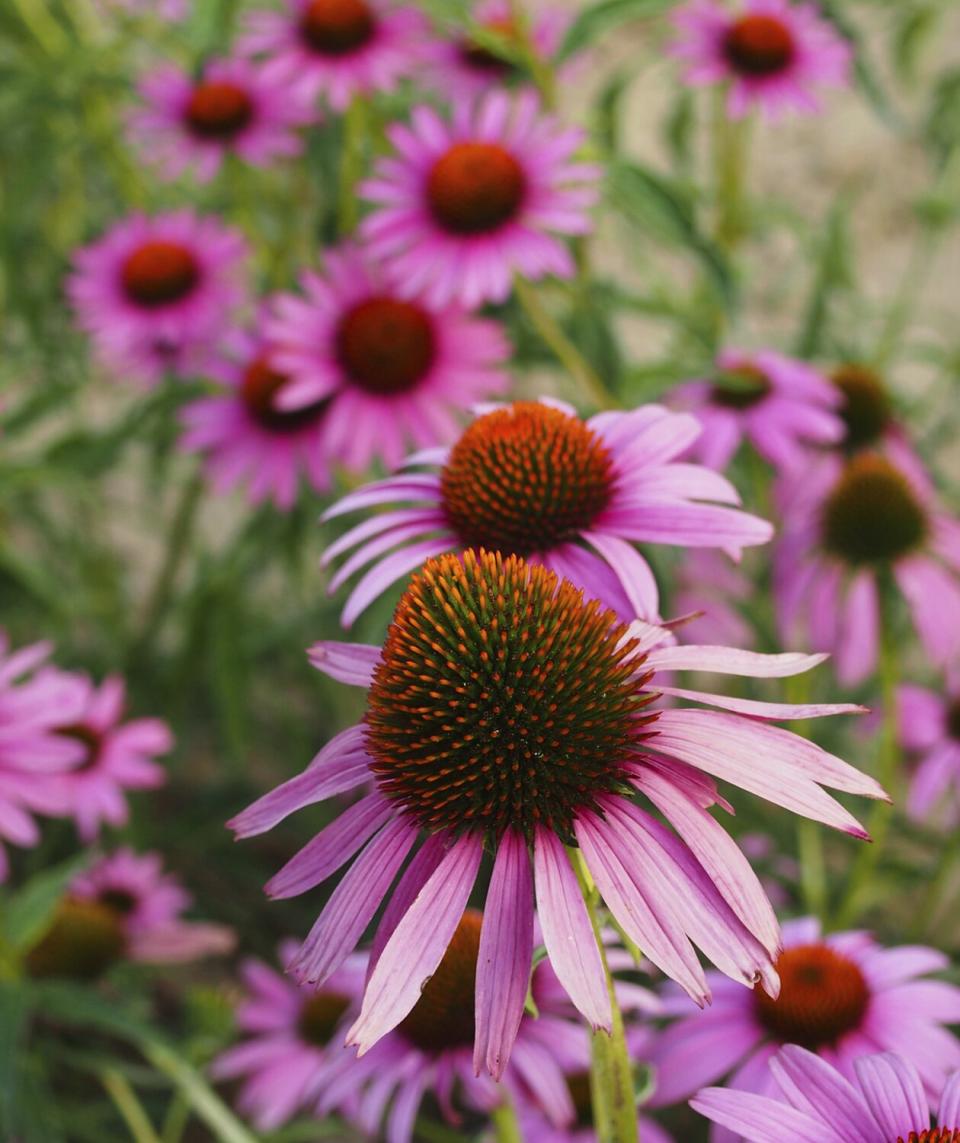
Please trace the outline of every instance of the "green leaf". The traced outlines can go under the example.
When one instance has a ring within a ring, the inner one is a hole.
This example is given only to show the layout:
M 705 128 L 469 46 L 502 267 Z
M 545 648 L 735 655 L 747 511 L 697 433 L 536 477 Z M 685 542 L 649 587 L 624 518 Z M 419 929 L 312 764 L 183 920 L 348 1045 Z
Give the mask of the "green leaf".
M 797 343 L 797 354 L 805 359 L 815 356 L 822 345 L 833 296 L 840 290 L 849 288 L 853 283 L 853 261 L 848 223 L 849 202 L 844 195 L 834 204 L 826 221 L 817 254 L 814 279 Z
M 679 181 L 635 162 L 619 162 L 610 167 L 607 183 L 609 200 L 627 219 L 647 236 L 660 243 L 691 251 L 700 262 L 710 281 L 727 308 L 732 308 L 736 298 L 736 287 L 730 267 L 722 251 L 698 226 L 692 193 Z
M 820 8 L 823 15 L 849 44 L 853 52 L 853 68 L 855 77 L 859 87 L 882 119 L 892 126 L 901 126 L 902 118 L 892 105 L 885 89 L 868 57 L 864 40 L 856 26 L 849 19 L 838 0 L 820 0 Z
M 561 48 L 560 57 L 564 59 L 590 46 L 602 36 L 633 20 L 648 18 L 666 11 L 673 6 L 675 0 L 599 0 L 581 11 L 569 29 Z
M 17 981 L 0 981 L 0 1137 L 12 1138 L 17 1118 L 16 1104 L 19 1086 L 19 1067 L 21 1044 L 26 1027 L 30 1008 L 28 995 Z
M 42 938 L 52 921 L 58 904 L 63 896 L 67 883 L 89 862 L 89 855 L 85 853 L 65 863 L 39 873 L 29 880 L 24 887 L 9 900 L 4 911 L 2 926 L 5 938 L 17 950 L 28 951 Z

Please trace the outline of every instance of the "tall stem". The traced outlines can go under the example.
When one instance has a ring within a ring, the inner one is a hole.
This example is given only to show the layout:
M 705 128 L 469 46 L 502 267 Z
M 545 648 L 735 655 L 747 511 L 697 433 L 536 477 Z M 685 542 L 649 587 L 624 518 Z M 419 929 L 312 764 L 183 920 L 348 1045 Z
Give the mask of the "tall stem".
M 362 171 L 364 143 L 367 129 L 366 99 L 358 93 L 351 102 L 343 119 L 343 137 L 339 173 L 338 198 L 338 230 L 342 238 L 355 230 L 359 217 L 359 207 L 357 195 L 357 187 Z
M 491 1113 L 491 1117 L 494 1129 L 496 1143 L 523 1143 L 523 1137 L 521 1133 L 514 1106 L 510 1098 L 506 1097 L 502 1103 Z
M 524 60 L 540 95 L 542 104 L 545 110 L 553 110 L 556 105 L 556 79 L 553 68 L 549 62 L 541 57 L 530 33 L 530 22 L 522 0 L 509 0 L 510 13 Z
M 745 223 L 744 195 L 749 151 L 749 120 L 731 120 L 726 109 L 726 90 L 721 87 L 714 94 L 713 121 L 713 148 L 716 212 L 716 238 L 721 247 L 732 250 L 744 236 L 746 228 Z
M 616 408 L 616 402 L 601 379 L 542 303 L 536 290 L 524 279 L 518 278 L 514 282 L 516 295 L 530 323 L 557 358 L 587 394 L 598 409 Z
M 889 606 L 883 606 L 881 618 L 881 645 L 880 668 L 881 696 L 883 719 L 881 729 L 877 779 L 891 797 L 895 796 L 899 756 L 897 702 L 898 650 L 894 640 Z M 843 928 L 853 923 L 859 914 L 863 897 L 875 872 L 883 852 L 893 815 L 893 804 L 877 802 L 867 824 L 873 843 L 864 845 L 859 854 L 850 879 L 846 895 L 837 914 L 836 927 Z
M 105 1068 L 100 1075 L 101 1081 L 110 1098 L 123 1120 L 135 1143 L 161 1143 L 160 1137 L 156 1133 L 147 1114 L 130 1083 L 120 1071 L 114 1068 Z
M 607 958 L 598 915 L 599 895 L 578 849 L 570 852 L 600 953 L 606 979 L 612 1015 L 611 1034 L 598 1030 L 592 1033 L 590 1087 L 595 1131 L 598 1143 L 639 1143 L 639 1139 L 633 1071 L 626 1042 L 624 1024 Z
M 914 239 L 913 247 L 898 288 L 883 325 L 873 360 L 878 369 L 885 367 L 895 355 L 900 342 L 908 326 L 931 268 L 940 237 L 940 230 L 926 225 Z

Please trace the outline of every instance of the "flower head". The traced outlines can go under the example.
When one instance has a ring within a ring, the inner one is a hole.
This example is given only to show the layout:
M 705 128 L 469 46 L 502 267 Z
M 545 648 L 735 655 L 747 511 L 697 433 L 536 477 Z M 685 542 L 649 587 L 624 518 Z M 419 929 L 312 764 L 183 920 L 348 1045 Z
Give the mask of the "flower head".
M 476 98 L 492 88 L 505 86 L 524 78 L 521 69 L 479 42 L 468 30 L 450 37 L 433 41 L 426 50 L 432 80 L 445 97 L 456 100 Z M 532 49 L 542 61 L 550 61 L 557 52 L 570 21 L 569 14 L 558 8 L 547 8 L 531 14 L 527 32 Z M 519 31 L 509 0 L 480 0 L 472 9 L 470 22 L 473 26 L 502 40 L 507 47 L 519 47 Z
M 257 11 L 251 14 L 239 45 L 244 54 L 265 56 L 265 76 L 295 87 L 298 98 L 311 101 L 321 94 L 335 111 L 343 111 L 354 96 L 394 90 L 401 78 L 412 73 L 418 65 L 425 28 L 423 17 L 413 5 L 396 3 L 392 0 L 285 0 L 284 11 Z
M 844 398 L 831 382 L 807 364 L 768 350 L 749 352 L 731 349 L 719 354 L 715 378 L 686 383 L 677 390 L 677 403 L 693 412 L 703 424 L 703 432 L 695 444 L 695 455 L 705 464 L 721 470 L 729 464 L 744 438 L 778 470 L 799 468 L 810 455 L 811 447 L 838 443 L 844 436 L 844 426 L 838 412 Z
M 890 393 L 881 377 L 871 368 L 856 362 L 846 362 L 835 368 L 829 378 L 841 392 L 843 401 L 838 411 L 845 428 L 844 447 L 850 452 L 879 445 L 894 425 L 894 411 Z
M 378 205 L 361 226 L 373 252 L 388 263 L 402 289 L 445 305 L 456 300 L 468 307 L 507 299 L 515 272 L 533 280 L 552 274 L 570 278 L 575 270 L 570 252 L 559 236 L 586 234 L 590 228 L 588 210 L 598 198 L 599 168 L 573 160 L 583 134 L 539 112 L 536 96 L 526 91 L 514 99 L 497 90 L 475 104 L 456 104 L 450 122 L 425 105 L 413 110 L 410 125 L 396 124 L 387 131 L 397 153 L 377 163 L 373 177 L 360 187 L 365 197 Z
M 960 1077 L 955 1073 L 947 1083 L 939 1104 L 938 1127 L 931 1127 L 929 1105 L 914 1065 L 897 1053 L 868 1054 L 855 1061 L 853 1082 L 837 1072 L 832 1065 L 811 1052 L 795 1046 L 784 1047 L 769 1065 L 777 1086 L 773 1096 L 719 1088 L 704 1089 L 691 1102 L 691 1107 L 749 1143 L 782 1143 L 783 1139 L 808 1140 L 826 1143 L 960 1143 Z
M 822 87 L 843 87 L 847 81 L 851 58 L 851 48 L 812 3 L 792 3 L 788 0 L 747 0 L 736 15 L 715 0 L 693 0 L 673 14 L 678 36 L 671 52 L 686 64 L 685 81 L 693 85 L 729 83 L 728 115 L 739 119 L 758 106 L 769 119 L 778 119 L 784 112 L 815 113 L 821 109 L 815 92 Z
M 205 182 L 217 173 L 225 155 L 232 153 L 254 166 L 265 166 L 277 159 L 298 154 L 302 145 L 295 129 L 309 119 L 308 109 L 298 101 L 290 87 L 264 75 L 262 68 L 245 59 L 209 60 L 198 76 L 167 65 L 148 74 L 139 85 L 145 105 L 133 114 L 131 126 L 145 158 L 156 163 L 165 178 L 174 178 L 189 167 Z
M 40 643 L 11 652 L 5 633 L 0 630 L 0 881 L 5 880 L 9 868 L 3 842 L 23 847 L 35 846 L 39 840 L 39 831 L 32 814 L 59 816 L 69 812 L 70 805 L 64 777 L 82 762 L 84 752 L 81 743 L 64 738 L 56 733 L 59 720 L 78 716 L 83 708 L 83 693 L 76 680 L 44 664 L 51 651 L 50 644 Z
M 661 1106 L 686 1098 L 702 1086 L 729 1075 L 728 1087 L 764 1093 L 769 1090 L 769 1062 L 782 1044 L 794 1044 L 821 1055 L 852 1080 L 856 1061 L 866 1054 L 895 1049 L 917 1069 L 931 1098 L 937 1099 L 949 1074 L 960 1068 L 960 1044 L 945 1027 L 960 1019 L 960 987 L 924 978 L 949 966 L 948 958 L 931 948 L 884 948 L 863 931 L 822 934 L 818 921 L 809 917 L 783 925 L 784 949 L 776 960 L 781 992 L 773 999 L 759 984 L 751 991 L 732 987 L 715 973 L 710 977 L 715 999 L 710 1011 L 690 1013 L 686 999 L 678 996 L 668 1005 L 679 1018 L 655 1043 L 652 1056 L 659 1077 L 654 1102 Z
M 121 373 L 133 368 L 146 381 L 157 381 L 163 374 L 165 364 L 175 371 L 211 349 L 224 330 L 230 314 L 245 298 L 240 271 L 247 251 L 242 236 L 213 219 L 182 211 L 155 216 L 133 215 L 116 223 L 106 235 L 76 253 L 68 290 L 80 325 L 93 336 L 98 354 L 106 367 Z
M 81 839 L 88 843 L 96 839 L 102 821 L 114 826 L 125 825 L 129 814 L 123 790 L 153 789 L 163 784 L 166 778 L 165 769 L 152 759 L 170 751 L 174 742 L 169 728 L 162 720 L 144 718 L 124 722 L 125 688 L 123 680 L 115 676 L 105 679 L 99 687 L 83 674 L 72 674 L 79 693 L 80 708 L 73 710 L 65 721 L 58 720 L 55 729 L 58 735 L 78 744 L 82 751 L 81 760 L 61 779 L 71 815 L 75 820 Z
M 245 481 L 249 500 L 254 504 L 270 497 L 279 508 L 287 510 L 295 504 L 301 472 L 306 475 L 311 487 L 319 492 L 329 489 L 332 458 L 326 439 L 326 417 L 331 401 L 326 397 L 290 410 L 278 408 L 278 395 L 293 384 L 290 377 L 274 365 L 274 350 L 266 340 L 253 334 L 237 334 L 210 366 L 208 371 L 224 386 L 224 392 L 196 400 L 185 407 L 181 415 L 185 430 L 179 446 L 206 453 L 206 470 L 215 488 L 223 492 Z
M 380 592 L 436 553 L 480 546 L 541 563 L 585 587 L 587 593 L 626 617 L 658 618 L 658 593 L 652 571 L 633 546 L 633 541 L 733 548 L 765 542 L 772 533 L 769 524 L 733 507 L 740 499 L 730 483 L 710 470 L 675 460 L 699 434 L 694 418 L 649 405 L 628 413 L 604 413 L 583 422 L 571 407 L 555 402 L 517 402 L 482 413 L 451 448 L 413 457 L 409 463 L 427 462 L 440 470 L 427 473 L 404 472 L 349 494 L 327 511 L 328 518 L 368 506 L 407 502 L 411 505 L 358 525 L 329 548 L 323 561 L 357 548 L 330 583 L 333 590 L 355 571 L 378 559 L 352 591 L 344 610 L 344 623 L 349 625 Z
M 313 1110 L 342 1057 L 344 1034 L 358 1007 L 363 987 L 366 958 L 351 957 L 318 989 L 301 985 L 259 961 L 247 960 L 241 971 L 247 995 L 236 1011 L 236 1025 L 245 1036 L 242 1042 L 219 1055 L 211 1067 L 211 1074 L 218 1080 L 242 1079 L 238 1108 L 249 1115 L 260 1132 L 271 1132 L 284 1124 L 302 1109 Z M 279 952 L 284 965 L 292 958 L 296 945 L 285 941 Z
M 797 656 L 761 656 L 719 648 L 657 646 L 666 633 L 640 621 L 630 627 L 555 573 L 512 556 L 469 551 L 429 561 L 402 597 L 383 648 L 333 644 L 314 647 L 314 663 L 334 676 L 369 688 L 364 722 L 337 735 L 305 772 L 262 798 L 230 823 L 242 837 L 261 833 L 304 805 L 371 783 L 371 791 L 294 857 L 267 888 L 277 896 L 293 895 L 320 883 L 359 853 L 335 890 L 293 964 L 301 979 L 321 984 L 354 946 L 420 838 L 424 843 L 399 881 L 377 935 L 382 947 L 349 1038 L 365 1052 L 410 1013 L 458 927 L 487 847 L 495 856 L 484 912 L 476 979 L 475 1063 L 499 1075 L 509 1056 L 523 1010 L 530 965 L 534 896 L 551 965 L 573 1001 L 594 1026 L 610 1027 L 609 998 L 593 932 L 566 846 L 576 846 L 614 917 L 648 957 L 702 1003 L 710 994 L 691 939 L 725 972 L 749 984 L 762 977 L 775 995 L 774 959 L 780 939 L 773 913 L 746 861 L 704 806 L 721 800 L 711 780 L 716 776 L 861 837 L 863 829 L 819 784 L 882 797 L 878 784 L 812 744 L 761 721 L 849 711 L 850 706 L 792 707 L 725 698 L 658 684 L 657 672 L 689 668 L 774 676 L 797 672 L 819 660 Z M 751 715 L 748 719 L 720 710 L 650 708 L 656 694 L 669 694 Z M 642 791 L 678 829 L 678 837 L 634 801 Z
M 906 810 L 915 821 L 923 821 L 932 815 L 950 827 L 955 827 L 960 817 L 960 799 L 957 794 L 960 783 L 960 673 L 955 669 L 948 672 L 944 687 L 938 692 L 912 684 L 905 684 L 899 688 L 897 725 L 902 746 L 917 758 L 917 765 L 912 776 Z
M 774 555 L 774 587 L 781 630 L 792 638 L 802 626 L 817 649 L 836 651 L 838 677 L 847 684 L 865 680 L 877 663 L 880 622 L 880 578 L 890 575 L 905 597 L 924 648 L 936 663 L 952 662 L 960 652 L 960 526 L 939 507 L 934 490 L 913 451 L 890 439 L 881 451 L 863 450 L 847 460 L 829 455 L 782 481 L 779 496 L 783 527 Z
M 456 305 L 438 305 L 422 297 L 406 296 L 360 248 L 349 246 L 326 253 L 324 276 L 307 272 L 302 280 L 305 297 L 283 295 L 276 300 L 274 318 L 266 323 L 266 334 L 273 348 L 270 363 L 291 381 L 274 400 L 277 409 L 293 411 L 325 400 L 324 430 L 328 456 L 355 472 L 365 470 L 375 455 L 393 468 L 401 462 L 408 441 L 422 448 L 453 437 L 457 428 L 453 413 L 500 392 L 508 382 L 503 366 L 510 350 L 498 324 L 469 315 Z

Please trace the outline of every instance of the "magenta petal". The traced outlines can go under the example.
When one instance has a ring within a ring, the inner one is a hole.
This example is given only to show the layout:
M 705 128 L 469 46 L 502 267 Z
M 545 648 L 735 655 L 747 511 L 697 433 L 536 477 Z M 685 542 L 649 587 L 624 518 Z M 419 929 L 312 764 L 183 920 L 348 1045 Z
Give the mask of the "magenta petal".
M 488 890 L 481 931 L 476 979 L 474 1068 L 478 1076 L 484 1068 L 498 1081 L 510 1056 L 523 1013 L 528 986 L 533 947 L 533 889 L 530 862 L 525 839 L 508 829 L 500 841 Z
M 375 913 L 416 838 L 417 831 L 402 819 L 396 818 L 369 842 L 335 889 L 290 967 L 295 976 L 302 982 L 320 985 L 336 970 L 355 946 Z
M 667 686 L 656 685 L 659 693 L 703 703 L 736 713 L 758 718 L 780 720 L 797 720 L 838 715 L 867 713 L 867 708 L 860 705 L 847 703 L 827 704 L 796 704 L 778 703 L 729 697 L 724 695 Z
M 351 644 L 335 641 L 322 641 L 314 644 L 308 649 L 308 659 L 313 666 L 331 678 L 349 685 L 364 687 L 370 687 L 375 669 L 380 659 L 382 649 L 378 646 L 359 644 Z
M 778 1085 L 792 1106 L 801 1112 L 817 1114 L 828 1119 L 838 1138 L 846 1139 L 868 1140 L 871 1115 L 860 1092 L 829 1063 L 812 1052 L 794 1045 L 787 1045 L 770 1061 L 770 1068 Z
M 617 536 L 594 532 L 584 532 L 583 537 L 608 563 L 618 578 L 636 615 L 649 620 L 656 620 L 659 612 L 659 595 L 656 581 L 648 564 L 632 545 Z
M 912 1132 L 918 1132 L 929 1124 L 929 1110 L 922 1083 L 915 1069 L 906 1060 L 891 1053 L 882 1053 L 859 1058 L 853 1062 L 857 1078 L 871 1112 L 881 1130 L 891 1139 L 908 1138 Z
M 720 1088 L 705 1088 L 689 1102 L 693 1109 L 713 1122 L 729 1129 L 749 1143 L 784 1143 L 785 1139 L 793 1143 L 825 1143 L 829 1139 L 838 1139 L 825 1134 L 826 1126 L 822 1121 L 797 1111 L 780 1101 L 748 1092 L 728 1090 Z M 860 1143 L 865 1143 L 860 1136 L 852 1136 Z
M 398 924 L 386 944 L 367 985 L 360 1015 L 347 1034 L 347 1043 L 358 1046 L 358 1055 L 362 1055 L 409 1014 L 419 998 L 423 985 L 436 970 L 460 922 L 474 884 L 482 855 L 482 841 L 469 833 L 453 845 Z
M 596 938 L 578 882 L 562 843 L 550 830 L 539 828 L 535 836 L 534 857 L 536 899 L 546 949 L 554 971 L 573 1002 L 594 1028 L 611 1029 L 612 1015 L 604 970 Z
M 686 645 L 682 646 L 667 646 L 651 651 L 648 657 L 648 665 L 657 670 L 688 670 L 753 677 L 779 678 L 800 674 L 824 662 L 829 656 L 825 654 L 806 654 L 796 653 L 766 654 L 719 646 Z

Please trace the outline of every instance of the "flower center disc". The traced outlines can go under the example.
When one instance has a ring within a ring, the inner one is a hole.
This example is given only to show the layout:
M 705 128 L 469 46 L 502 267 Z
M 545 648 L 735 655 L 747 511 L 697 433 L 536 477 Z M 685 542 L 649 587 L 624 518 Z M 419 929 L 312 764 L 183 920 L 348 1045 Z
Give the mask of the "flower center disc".
M 188 126 L 194 134 L 204 139 L 221 140 L 227 139 L 243 130 L 250 122 L 253 116 L 253 104 L 247 92 L 235 84 L 223 81 L 212 81 L 198 84 L 191 95 L 185 115 Z
M 758 404 L 771 392 L 771 384 L 765 373 L 755 366 L 749 364 L 745 364 L 724 372 L 712 386 L 711 395 L 714 403 L 730 409 L 745 410 Z
M 128 890 L 120 888 L 104 889 L 97 898 L 100 903 L 110 909 L 116 914 L 122 917 L 130 916 L 138 905 L 138 899 L 136 895 Z
M 91 980 L 98 977 L 124 954 L 126 940 L 119 914 L 102 901 L 67 897 L 61 902 L 51 928 L 27 956 L 27 967 L 32 977 L 61 977 L 77 980 Z
M 182 300 L 190 294 L 200 280 L 200 268 L 192 252 L 178 243 L 158 240 L 146 242 L 126 258 L 121 271 L 122 287 L 128 298 L 146 308 L 156 308 Z
M 795 1044 L 811 1050 L 833 1045 L 844 1035 L 860 1026 L 869 1004 L 870 996 L 867 984 L 858 966 L 826 945 L 811 944 L 785 949 L 780 955 L 776 967 L 781 979 L 781 992 L 776 1000 L 771 999 L 759 984 L 754 990 L 755 1009 L 759 1020 L 774 1038 L 782 1043 Z
M 823 546 L 830 552 L 853 564 L 895 560 L 919 546 L 927 534 L 927 518 L 924 510 L 904 476 L 884 458 L 871 454 L 854 457 L 849 463 L 824 504 L 821 523 Z
M 794 40 L 790 30 L 780 19 L 770 15 L 752 14 L 743 16 L 735 21 L 726 33 L 723 45 L 724 54 L 729 64 L 736 72 L 749 77 L 763 78 L 775 75 L 785 70 L 792 62 L 795 52 Z
M 456 143 L 434 163 L 427 180 L 427 199 L 431 213 L 440 226 L 456 235 L 474 235 L 494 230 L 511 220 L 518 212 L 525 196 L 526 179 L 520 164 L 506 149 L 495 143 L 467 141 Z
M 515 69 L 510 62 L 482 45 L 470 39 L 464 39 L 459 48 L 460 59 L 469 67 L 490 76 L 500 76 L 511 72 Z M 515 22 L 509 18 L 488 21 L 483 26 L 485 30 L 496 34 L 506 40 L 517 41 L 517 30 Z
M 312 0 L 306 6 L 300 19 L 300 34 L 309 47 L 319 54 L 336 57 L 348 54 L 362 47 L 373 38 L 376 28 L 375 17 L 368 3 L 363 0 Z
M 958 741 L 960 741 L 960 695 L 950 701 L 947 708 L 946 721 L 946 727 L 948 735 Z
M 88 771 L 94 767 L 99 759 L 102 744 L 101 737 L 98 733 L 85 724 L 78 723 L 63 726 L 57 729 L 57 734 L 78 741 L 85 749 L 86 753 L 80 765 L 74 769 L 71 773 L 82 773 Z
M 470 425 L 452 449 L 441 477 L 442 500 L 448 520 L 465 547 L 482 547 L 526 557 L 572 539 L 590 527 L 609 502 L 612 489 L 612 457 L 598 436 L 585 423 L 555 408 L 535 402 L 519 402 L 482 416 Z
M 475 1033 L 475 984 L 482 917 L 482 912 L 467 908 L 437 969 L 422 988 L 421 995 L 412 1011 L 398 1026 L 397 1030 L 416 1046 L 426 1051 L 441 1051 L 473 1045 Z
M 342 367 L 357 386 L 371 394 L 387 396 L 404 393 L 415 387 L 427 374 L 435 361 L 436 343 L 432 321 L 427 313 L 417 305 L 387 297 L 375 297 L 358 304 L 344 315 L 336 334 L 336 353 Z
M 947 1126 L 937 1128 L 925 1129 L 919 1132 L 912 1131 L 906 1139 L 901 1136 L 897 1138 L 897 1143 L 960 1143 L 960 1128 L 954 1128 Z
M 848 448 L 855 450 L 874 443 L 881 437 L 892 419 L 892 408 L 889 395 L 881 380 L 873 371 L 856 364 L 846 364 L 837 369 L 832 376 L 833 382 L 842 392 L 845 401 L 840 413 L 846 427 L 845 442 Z
M 280 433 L 294 432 L 308 427 L 318 420 L 330 401 L 325 398 L 297 409 L 289 410 L 278 409 L 275 405 L 276 396 L 289 382 L 289 378 L 271 367 L 266 353 L 260 353 L 248 366 L 243 376 L 240 387 L 240 396 L 249 414 L 254 421 L 269 432 Z
M 350 1005 L 350 997 L 334 992 L 321 991 L 305 999 L 298 1018 L 297 1028 L 300 1039 L 308 1044 L 319 1047 L 324 1047 L 329 1043 L 342 1017 Z
M 540 566 L 531 566 L 513 556 L 468 550 L 462 557 L 447 555 L 428 561 L 399 602 L 368 694 L 367 746 L 379 788 L 428 831 L 479 831 L 496 838 L 509 826 L 530 837 L 539 824 L 572 841 L 572 821 L 580 809 L 595 809 L 597 796 L 624 789 L 624 766 L 636 748 L 639 727 L 656 716 L 641 716 L 649 697 L 639 694 L 633 641 L 624 639 L 627 628 L 595 601 L 586 604 L 579 589 Z

